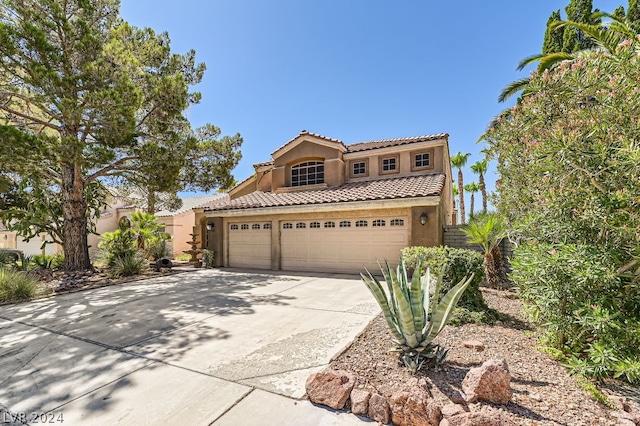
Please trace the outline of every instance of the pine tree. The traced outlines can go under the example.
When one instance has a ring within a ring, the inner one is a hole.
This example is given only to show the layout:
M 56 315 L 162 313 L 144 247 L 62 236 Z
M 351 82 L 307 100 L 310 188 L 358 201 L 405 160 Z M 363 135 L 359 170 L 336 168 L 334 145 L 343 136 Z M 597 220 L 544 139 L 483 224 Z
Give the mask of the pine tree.
M 562 21 L 561 17 L 560 10 L 555 10 L 550 16 L 547 22 L 547 28 L 545 34 L 543 46 L 542 53 L 546 55 L 547 54 L 556 53 L 562 51 L 563 43 L 564 27 L 551 28 L 553 23 Z
M 594 46 L 593 40 L 585 36 L 584 32 L 572 27 L 566 27 L 564 31 L 562 52 L 568 53 L 572 53 L 590 48 Z M 595 24 L 592 18 L 593 8 L 593 4 L 592 0 L 571 0 L 569 4 L 565 9 L 567 16 L 567 20 L 578 23 L 591 24 Z

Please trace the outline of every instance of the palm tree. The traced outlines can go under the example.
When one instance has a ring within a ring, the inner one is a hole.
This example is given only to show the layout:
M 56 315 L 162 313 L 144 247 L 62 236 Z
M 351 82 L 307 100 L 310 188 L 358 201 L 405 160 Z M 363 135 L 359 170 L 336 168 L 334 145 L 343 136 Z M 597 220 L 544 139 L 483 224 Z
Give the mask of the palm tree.
M 471 219 L 472 218 L 474 214 L 475 195 L 474 194 L 480 190 L 480 186 L 475 182 L 468 183 L 470 184 L 465 185 L 464 190 L 469 192 L 471 193 L 470 202 L 470 211 L 469 215 Z
M 484 177 L 484 175 L 487 171 L 488 162 L 486 158 L 483 160 L 479 161 L 470 166 L 471 170 L 476 174 L 478 174 L 479 178 L 479 189 L 481 193 L 482 197 L 482 209 L 483 213 L 487 213 L 487 198 L 486 187 Z M 472 209 L 473 213 L 473 206 Z
M 464 198 L 464 187 L 462 167 L 466 165 L 470 153 L 464 154 L 459 152 L 451 158 L 451 162 L 452 166 L 458 168 L 458 183 L 460 218 L 460 223 L 465 224 L 466 222 Z
M 559 21 L 549 26 L 552 30 L 563 26 L 572 28 L 579 31 L 594 42 L 595 46 L 579 51 L 570 53 L 562 52 L 552 52 L 533 55 L 523 59 L 516 68 L 520 71 L 530 64 L 538 62 L 538 72 L 542 72 L 553 67 L 560 62 L 566 60 L 572 60 L 579 56 L 598 50 L 603 51 L 615 56 L 618 45 L 626 40 L 634 40 L 640 31 L 639 25 L 628 19 L 617 14 L 612 14 L 597 12 L 591 15 L 593 20 L 597 24 L 588 24 L 571 21 Z M 511 83 L 503 89 L 497 100 L 502 103 L 522 90 L 522 97 L 526 96 L 530 93 L 528 89 L 530 78 L 526 77 Z M 600 24 L 602 17 L 611 19 L 604 25 Z
M 500 252 L 499 245 L 500 241 L 506 236 L 506 222 L 501 215 L 494 213 L 487 213 L 478 215 L 470 219 L 469 224 L 461 230 L 467 234 L 470 243 L 479 244 L 483 247 L 485 253 L 483 264 L 485 271 L 487 282 L 490 288 L 498 288 L 502 279 L 505 275 Z

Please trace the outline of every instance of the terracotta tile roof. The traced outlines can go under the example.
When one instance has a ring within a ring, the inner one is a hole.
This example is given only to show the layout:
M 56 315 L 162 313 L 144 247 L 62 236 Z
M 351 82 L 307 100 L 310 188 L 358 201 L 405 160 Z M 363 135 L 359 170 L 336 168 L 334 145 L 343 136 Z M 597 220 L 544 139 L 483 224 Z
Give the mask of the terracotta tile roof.
M 448 133 L 441 133 L 439 134 L 418 136 L 414 137 L 397 138 L 377 140 L 362 142 L 347 145 L 347 152 L 358 152 L 367 150 L 397 146 L 419 142 L 429 141 L 439 139 L 448 138 Z
M 344 143 L 340 140 L 332 138 L 318 134 L 310 132 L 306 130 L 302 130 L 298 135 L 287 142 L 272 152 L 272 155 L 285 147 L 303 135 L 308 135 L 323 139 L 327 141 L 338 143 L 344 147 Z
M 257 169 L 258 168 L 266 166 L 273 165 L 274 163 L 274 161 L 266 161 L 268 162 L 257 163 L 252 166 Z
M 206 210 L 219 205 L 224 205 L 230 201 L 230 199 L 229 194 L 225 193 L 223 194 L 219 194 L 219 196 L 215 198 L 211 198 L 207 201 L 201 203 L 194 207 L 195 208 L 202 208 Z
M 164 217 L 175 216 L 182 213 L 186 212 L 195 208 L 201 208 L 209 205 L 209 204 L 213 205 L 217 202 L 224 202 L 230 199 L 227 193 L 223 194 L 218 194 L 202 196 L 190 197 L 182 199 L 182 205 L 179 209 L 174 211 L 166 210 L 162 210 L 155 213 L 156 216 L 160 217 Z
M 432 174 L 428 175 L 413 176 L 347 183 L 338 187 L 315 190 L 284 193 L 279 194 L 268 192 L 257 191 L 235 199 L 206 208 L 209 211 L 246 209 L 266 207 L 288 206 L 345 202 L 419 197 L 440 195 L 444 186 L 445 180 L 445 174 Z

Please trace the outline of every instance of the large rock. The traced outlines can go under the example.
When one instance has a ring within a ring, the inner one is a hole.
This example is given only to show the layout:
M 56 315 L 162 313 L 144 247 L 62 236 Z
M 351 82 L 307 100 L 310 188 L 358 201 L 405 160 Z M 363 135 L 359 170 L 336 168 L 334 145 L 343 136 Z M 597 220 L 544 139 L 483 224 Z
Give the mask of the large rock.
M 369 401 L 371 397 L 371 393 L 365 390 L 359 389 L 354 388 L 351 392 L 350 396 L 351 404 L 351 412 L 354 414 L 363 415 L 367 415 L 368 411 Z
M 515 426 L 515 423 L 508 417 L 502 413 L 467 412 L 444 419 L 440 424 L 440 426 Z
M 495 360 L 487 360 L 482 366 L 471 369 L 465 377 L 462 383 L 462 388 L 466 402 L 474 402 L 481 400 L 501 404 L 507 404 L 510 400 L 512 396 L 510 385 L 511 376 L 505 359 Z
M 351 374 L 347 372 L 338 370 L 328 370 L 310 375 L 306 382 L 306 392 L 312 402 L 319 404 L 328 406 L 334 409 L 343 409 L 355 384 L 355 377 Z
M 379 422 L 383 424 L 387 424 L 391 421 L 390 408 L 389 404 L 386 398 L 378 394 L 373 394 L 369 400 L 368 413 L 368 417 L 373 420 Z
M 434 400 L 428 397 L 426 393 L 410 393 L 404 392 L 393 396 L 393 403 L 391 407 L 393 423 L 398 426 L 436 426 L 440 423 L 441 413 L 440 408 Z

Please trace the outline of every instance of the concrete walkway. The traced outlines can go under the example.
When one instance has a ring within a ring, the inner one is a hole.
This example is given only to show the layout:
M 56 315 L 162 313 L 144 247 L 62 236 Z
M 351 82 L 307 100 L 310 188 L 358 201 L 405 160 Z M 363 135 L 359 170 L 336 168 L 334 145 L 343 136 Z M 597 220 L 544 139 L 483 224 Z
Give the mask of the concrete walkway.
M 379 311 L 372 296 L 357 277 L 343 275 L 252 272 L 228 270 L 201 270 L 70 294 L 19 305 L 0 307 L 0 424 L 19 424 L 41 413 L 54 424 L 75 425 L 151 425 L 164 424 L 215 425 L 340 425 L 363 424 L 358 417 L 316 407 L 304 399 L 304 383 L 309 374 L 325 367 L 333 356 L 347 345 Z

